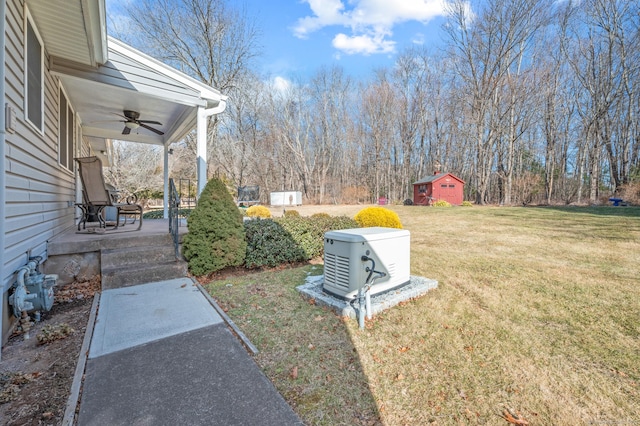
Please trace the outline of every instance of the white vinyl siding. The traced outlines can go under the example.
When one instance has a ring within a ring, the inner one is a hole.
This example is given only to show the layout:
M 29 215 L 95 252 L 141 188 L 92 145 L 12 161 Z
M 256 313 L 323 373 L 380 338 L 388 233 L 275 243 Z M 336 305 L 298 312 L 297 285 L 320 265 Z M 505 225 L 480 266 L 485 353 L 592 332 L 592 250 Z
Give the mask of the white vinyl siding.
M 24 57 L 26 38 L 26 10 L 21 0 L 7 1 L 5 79 L 5 102 L 17 111 L 16 133 L 6 133 L 5 152 L 6 176 L 5 191 L 5 243 L 3 272 L 0 284 L 6 290 L 15 279 L 15 272 L 17 268 L 26 264 L 28 255 L 46 255 L 47 240 L 74 225 L 74 202 L 76 198 L 75 175 L 59 165 L 59 95 L 60 81 L 44 67 L 42 71 L 42 98 L 41 123 L 39 129 L 28 118 L 27 107 L 26 70 L 27 62 Z M 75 136 L 76 145 L 80 139 Z M 79 131 L 75 124 L 75 134 Z
M 31 123 L 39 131 L 43 132 L 44 110 L 44 83 L 43 79 L 44 61 L 44 51 L 40 37 L 34 24 L 27 11 L 25 22 L 25 83 L 25 114 L 27 121 Z

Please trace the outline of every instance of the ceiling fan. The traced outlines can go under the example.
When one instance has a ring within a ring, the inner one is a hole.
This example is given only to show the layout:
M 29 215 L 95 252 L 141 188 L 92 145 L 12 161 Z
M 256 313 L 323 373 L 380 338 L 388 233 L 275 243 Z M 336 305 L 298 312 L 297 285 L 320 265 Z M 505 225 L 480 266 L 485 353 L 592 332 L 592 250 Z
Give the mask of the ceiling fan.
M 160 122 L 151 120 L 139 120 L 140 114 L 139 112 L 130 110 L 124 110 L 123 115 L 115 113 L 114 114 L 122 117 L 126 120 L 121 120 L 124 124 L 124 128 L 122 132 L 125 135 L 130 134 L 131 130 L 134 130 L 140 127 L 144 128 L 153 132 L 159 135 L 163 135 L 163 132 L 148 125 L 148 124 L 163 125 Z

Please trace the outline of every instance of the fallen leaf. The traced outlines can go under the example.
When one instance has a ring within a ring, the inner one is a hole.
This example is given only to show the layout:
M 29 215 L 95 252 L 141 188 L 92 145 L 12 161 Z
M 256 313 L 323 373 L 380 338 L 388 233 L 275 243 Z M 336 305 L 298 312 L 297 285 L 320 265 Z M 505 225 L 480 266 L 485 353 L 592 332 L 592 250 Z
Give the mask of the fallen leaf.
M 501 417 L 509 423 L 521 426 L 525 426 L 529 425 L 529 422 L 523 418 L 522 417 L 519 413 L 514 413 L 510 410 L 506 408 L 503 411 L 503 412 Z
M 401 373 L 400 373 L 396 376 L 396 380 L 401 381 L 399 380 L 404 380 L 405 376 Z
M 402 347 L 398 350 L 402 353 L 407 352 L 409 349 L 409 347 L 405 346 L 403 347 Z
M 291 379 L 296 380 L 298 376 L 298 367 L 296 366 L 294 366 L 291 371 L 290 374 Z
M 183 284 L 182 283 L 181 288 L 185 288 L 187 284 L 185 284 L 187 283 Z

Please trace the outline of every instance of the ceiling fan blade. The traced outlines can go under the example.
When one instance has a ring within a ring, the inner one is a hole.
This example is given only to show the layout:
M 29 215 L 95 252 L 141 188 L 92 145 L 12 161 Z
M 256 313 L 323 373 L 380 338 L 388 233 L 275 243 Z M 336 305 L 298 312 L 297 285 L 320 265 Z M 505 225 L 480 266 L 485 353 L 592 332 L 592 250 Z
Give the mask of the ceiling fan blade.
M 130 128 L 125 126 L 122 132 L 123 135 L 127 135 L 130 134 L 131 130 Z
M 147 120 L 137 120 L 139 124 L 140 123 L 153 124 L 157 125 L 161 125 L 163 124 L 157 121 Z
M 155 133 L 159 135 L 164 135 L 164 132 L 161 131 L 157 129 L 151 127 L 139 121 L 137 122 L 141 125 L 139 126 L 142 127 Z

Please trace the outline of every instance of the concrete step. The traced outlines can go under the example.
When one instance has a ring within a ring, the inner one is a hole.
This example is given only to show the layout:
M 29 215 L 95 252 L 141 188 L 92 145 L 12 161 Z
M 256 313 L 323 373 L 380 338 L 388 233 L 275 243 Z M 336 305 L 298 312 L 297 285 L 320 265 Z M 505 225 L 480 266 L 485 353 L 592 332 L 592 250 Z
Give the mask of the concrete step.
M 175 260 L 175 253 L 174 244 L 166 244 L 155 246 L 149 246 L 129 247 L 101 250 L 101 269 L 109 269 L 120 268 L 132 265 L 151 264 L 166 263 Z
M 142 262 L 138 264 L 123 266 L 115 266 L 108 268 L 102 268 L 102 289 L 104 290 L 131 286 L 134 285 L 161 281 L 188 276 L 187 271 L 187 263 L 180 260 L 175 260 L 175 256 L 173 261 L 158 263 L 146 263 Z

